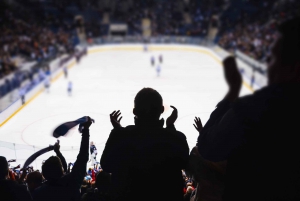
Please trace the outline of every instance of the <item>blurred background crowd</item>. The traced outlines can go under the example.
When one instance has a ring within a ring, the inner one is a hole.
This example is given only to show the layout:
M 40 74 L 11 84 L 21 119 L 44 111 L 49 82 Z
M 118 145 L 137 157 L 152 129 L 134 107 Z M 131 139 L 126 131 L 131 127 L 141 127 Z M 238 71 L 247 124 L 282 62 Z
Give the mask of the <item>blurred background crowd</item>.
M 299 10 L 300 2 L 296 0 L 265 0 L 261 1 L 251 0 L 216 0 L 212 1 L 206 0 L 136 0 L 122 1 L 118 0 L 108 1 L 103 0 L 97 1 L 90 0 L 86 1 L 80 0 L 73 1 L 59 0 L 16 0 L 12 1 L 1 1 L 0 13 L 0 79 L 20 69 L 20 65 L 27 61 L 33 61 L 40 62 L 51 59 L 63 54 L 73 54 L 76 46 L 85 39 L 90 42 L 93 38 L 111 36 L 110 25 L 117 24 L 126 25 L 127 29 L 125 36 L 143 36 L 148 37 L 171 36 L 188 36 L 209 39 L 229 51 L 239 50 L 251 57 L 261 62 L 266 62 L 270 53 L 270 46 L 274 38 L 277 25 L 284 20 L 296 15 Z

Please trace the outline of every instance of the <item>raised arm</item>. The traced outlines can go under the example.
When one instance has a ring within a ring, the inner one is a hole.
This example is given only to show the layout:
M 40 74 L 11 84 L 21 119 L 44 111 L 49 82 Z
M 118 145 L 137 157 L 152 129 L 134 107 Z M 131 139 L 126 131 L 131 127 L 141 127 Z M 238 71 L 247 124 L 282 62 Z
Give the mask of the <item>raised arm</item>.
M 89 118 L 88 122 L 87 122 L 83 124 L 82 137 L 80 149 L 76 162 L 75 162 L 71 173 L 70 174 L 73 178 L 76 186 L 77 184 L 78 188 L 80 188 L 86 172 L 86 166 L 88 161 L 89 155 L 89 128 L 92 123 L 92 121 L 90 117 L 87 118 Z
M 65 174 L 67 171 L 67 163 L 64 157 L 60 151 L 60 148 L 59 141 L 55 143 L 54 148 L 54 152 L 56 153 L 57 157 L 59 157 L 61 161 L 64 171 Z
M 204 158 L 209 160 L 214 161 L 226 160 L 228 155 L 232 149 L 236 147 L 241 141 L 242 136 L 240 136 L 242 128 L 239 125 L 239 120 L 237 116 L 231 108 L 232 103 L 234 103 L 238 97 L 241 88 L 242 80 L 241 76 L 239 72 L 235 61 L 233 57 L 227 57 L 223 62 L 225 79 L 229 86 L 229 90 L 225 97 L 222 101 L 218 103 L 217 108 L 212 112 L 208 121 L 203 128 L 199 133 L 198 141 L 197 145 L 200 153 Z
M 177 108 L 173 107 L 175 106 L 169 106 L 174 109 L 173 110 L 170 116 L 167 118 L 166 123 L 166 128 L 176 130 L 175 126 L 174 124 L 177 119 L 178 115 L 178 111 Z

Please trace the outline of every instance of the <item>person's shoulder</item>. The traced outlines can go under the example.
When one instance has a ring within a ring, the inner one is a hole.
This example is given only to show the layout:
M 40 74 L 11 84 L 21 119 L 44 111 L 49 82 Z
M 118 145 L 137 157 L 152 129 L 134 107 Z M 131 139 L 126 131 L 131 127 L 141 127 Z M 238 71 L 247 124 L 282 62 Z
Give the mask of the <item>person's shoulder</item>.
M 240 104 L 250 104 L 257 101 L 263 101 L 264 99 L 268 99 L 269 97 L 273 92 L 273 91 L 277 89 L 279 87 L 276 85 L 272 85 L 274 86 L 267 86 L 260 89 L 256 91 L 252 94 L 247 95 L 239 98 L 237 102 L 235 103 Z
M 177 138 L 182 140 L 186 140 L 186 135 L 180 131 L 179 131 L 175 129 L 167 128 L 163 128 L 163 129 L 166 134 L 167 135 L 171 135 L 173 138 Z
M 123 137 L 129 135 L 133 131 L 135 130 L 135 126 L 131 125 L 130 126 L 115 128 L 112 129 L 110 135 L 112 137 L 118 137 L 122 136 Z
M 133 130 L 134 130 L 135 126 L 131 125 L 130 126 L 115 128 L 114 127 L 111 131 L 111 133 L 118 134 L 126 132 Z

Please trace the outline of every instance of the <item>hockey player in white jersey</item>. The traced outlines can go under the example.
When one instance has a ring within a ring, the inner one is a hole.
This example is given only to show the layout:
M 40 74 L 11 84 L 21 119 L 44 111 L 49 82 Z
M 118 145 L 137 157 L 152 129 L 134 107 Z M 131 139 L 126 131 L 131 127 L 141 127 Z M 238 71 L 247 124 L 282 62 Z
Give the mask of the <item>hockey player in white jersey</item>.
M 97 149 L 96 146 L 95 146 L 93 141 L 91 141 L 90 144 L 90 157 L 91 165 L 95 166 L 96 164 Z
M 158 64 L 156 69 L 157 75 L 158 78 L 160 75 L 161 70 L 161 66 L 159 65 Z

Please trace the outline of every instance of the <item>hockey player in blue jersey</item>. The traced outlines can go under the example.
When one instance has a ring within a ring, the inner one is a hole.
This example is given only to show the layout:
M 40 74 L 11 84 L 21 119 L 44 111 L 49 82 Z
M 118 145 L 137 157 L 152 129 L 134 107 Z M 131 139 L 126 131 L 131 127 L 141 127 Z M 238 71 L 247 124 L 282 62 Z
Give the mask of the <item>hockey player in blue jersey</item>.
M 73 85 L 71 81 L 69 81 L 68 84 L 68 93 L 70 97 L 72 94 L 72 89 Z

